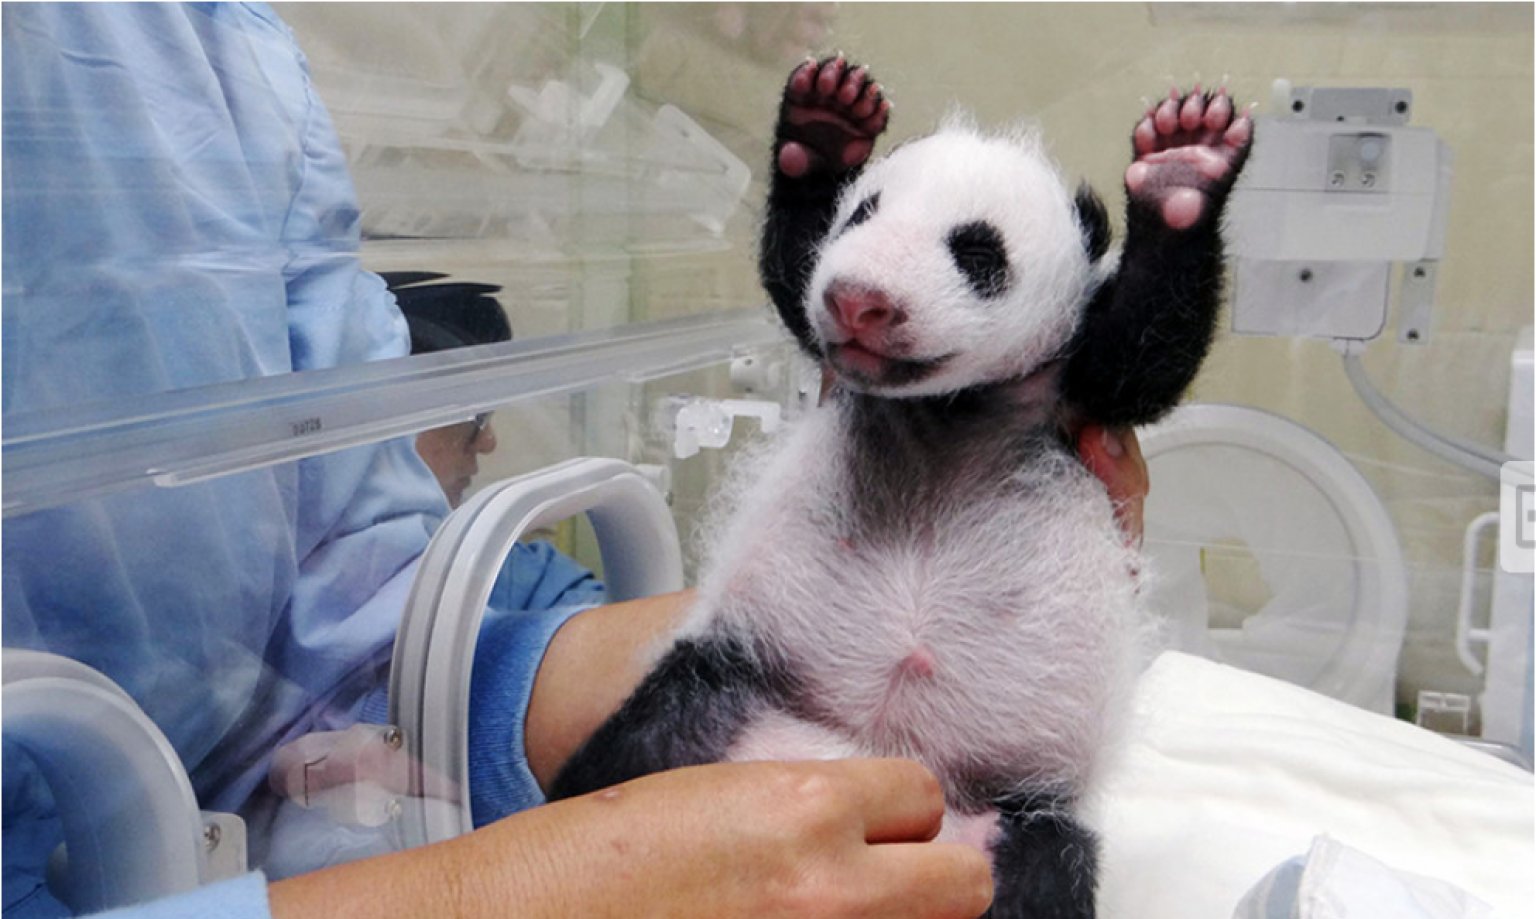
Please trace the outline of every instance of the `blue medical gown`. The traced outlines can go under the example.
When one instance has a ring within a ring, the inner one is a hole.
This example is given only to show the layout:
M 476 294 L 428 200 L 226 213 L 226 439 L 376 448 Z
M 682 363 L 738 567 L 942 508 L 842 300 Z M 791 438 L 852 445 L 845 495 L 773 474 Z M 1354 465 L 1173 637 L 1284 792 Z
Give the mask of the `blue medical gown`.
M 407 327 L 380 279 L 360 268 L 358 213 L 342 150 L 287 27 L 267 8 L 241 4 L 4 4 L 3 9 L 4 286 L 0 398 L 7 428 L 44 427 L 53 412 L 94 404 L 131 413 L 140 398 L 172 390 L 406 355 Z M 448 507 L 409 439 L 398 439 L 179 488 L 134 491 L 9 518 L 3 524 L 3 644 L 64 654 L 96 667 L 124 687 L 163 730 L 187 766 L 202 807 L 246 813 L 259 852 L 267 762 L 276 746 L 310 731 L 337 729 L 380 714 L 392 638 L 419 557 Z M 550 636 L 573 610 L 599 601 L 602 589 L 584 570 L 545 547 L 521 547 L 496 590 L 477 660 L 471 733 L 477 823 L 539 800 L 523 759 L 520 720 L 534 671 Z M 8 743 L 4 755 L 4 896 L 6 917 L 62 914 L 39 884 L 40 866 L 57 840 L 47 793 L 23 753 Z M 250 880 L 220 901 L 219 915 L 260 915 L 266 895 Z

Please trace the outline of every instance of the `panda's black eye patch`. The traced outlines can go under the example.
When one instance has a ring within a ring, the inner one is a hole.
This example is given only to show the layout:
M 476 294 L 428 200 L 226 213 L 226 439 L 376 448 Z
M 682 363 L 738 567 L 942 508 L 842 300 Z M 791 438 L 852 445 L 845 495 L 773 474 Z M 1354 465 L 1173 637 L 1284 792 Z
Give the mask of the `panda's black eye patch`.
M 997 296 L 1007 289 L 1010 280 L 1006 249 L 1001 233 L 989 223 L 978 221 L 960 226 L 951 231 L 947 239 L 947 245 L 958 268 L 975 292 L 986 299 Z
M 874 214 L 878 207 L 880 194 L 876 192 L 862 200 L 843 226 L 843 232 L 864 222 Z

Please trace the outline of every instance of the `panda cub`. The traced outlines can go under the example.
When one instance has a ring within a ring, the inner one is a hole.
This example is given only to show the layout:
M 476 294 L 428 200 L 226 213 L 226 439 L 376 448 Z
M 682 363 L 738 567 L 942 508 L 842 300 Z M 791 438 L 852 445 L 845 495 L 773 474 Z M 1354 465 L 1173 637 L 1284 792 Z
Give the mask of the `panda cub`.
M 1126 240 L 1115 257 L 1104 207 L 1089 188 L 1072 193 L 1034 135 L 986 134 L 959 118 L 866 164 L 890 110 L 878 83 L 840 58 L 800 65 L 789 77 L 780 108 L 760 265 L 765 288 L 799 345 L 836 375 L 827 401 L 733 475 L 733 501 L 712 539 L 695 607 L 673 643 L 628 701 L 564 767 L 551 796 L 564 798 L 668 768 L 725 760 L 895 756 L 919 760 L 940 778 L 948 805 L 942 837 L 986 847 L 995 867 L 994 917 L 1093 916 L 1096 841 L 1076 815 L 1144 657 L 1148 627 L 1137 602 L 1135 554 L 1120 531 L 1106 491 L 1076 457 L 1067 430 L 1086 419 L 1117 426 L 1150 422 L 1174 406 L 1209 348 L 1220 297 L 1219 213 L 1248 152 L 1253 126 L 1222 91 L 1168 96 L 1134 128 Z

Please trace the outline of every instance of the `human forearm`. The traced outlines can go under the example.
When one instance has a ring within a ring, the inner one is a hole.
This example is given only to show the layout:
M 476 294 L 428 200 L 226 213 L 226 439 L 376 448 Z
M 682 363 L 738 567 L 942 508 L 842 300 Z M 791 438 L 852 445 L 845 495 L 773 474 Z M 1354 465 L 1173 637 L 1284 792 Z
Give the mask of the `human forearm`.
M 627 698 L 652 664 L 651 650 L 678 624 L 693 599 L 693 590 L 689 590 L 594 608 L 571 618 L 553 637 L 542 660 L 531 695 L 525 725 L 525 745 L 528 764 L 539 784 L 546 789 L 567 759 Z
M 817 913 L 832 917 L 880 915 L 898 919 L 970 919 L 984 911 L 992 891 L 986 856 L 966 846 L 926 842 L 937 833 L 944 810 L 938 781 L 918 764 L 896 760 L 846 760 L 814 763 L 746 763 L 687 768 L 646 777 L 599 793 L 536 808 L 443 843 L 348 864 L 272 884 L 269 891 L 273 919 L 386 919 L 427 915 L 455 919 L 515 915 L 522 919 L 666 917 L 670 919 L 787 919 Z

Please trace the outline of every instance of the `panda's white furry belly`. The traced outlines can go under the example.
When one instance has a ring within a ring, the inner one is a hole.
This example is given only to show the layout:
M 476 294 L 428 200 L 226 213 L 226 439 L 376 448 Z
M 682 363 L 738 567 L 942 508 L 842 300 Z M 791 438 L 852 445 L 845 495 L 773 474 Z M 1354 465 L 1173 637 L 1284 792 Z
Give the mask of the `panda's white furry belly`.
M 1083 789 L 1113 729 L 1145 637 L 1135 603 L 1134 554 L 1124 546 L 1103 488 L 1072 457 L 1056 452 L 1005 475 L 987 470 L 917 525 L 851 537 L 846 482 L 829 452 L 837 425 L 824 417 L 808 423 L 762 464 L 725 535 L 716 566 L 703 583 L 697 628 L 711 621 L 745 629 L 789 663 L 815 725 L 848 744 L 844 751 L 786 749 L 782 723 L 771 721 L 775 736 L 766 740 L 749 728 L 732 757 L 757 749 L 777 756 L 886 755 L 917 758 L 949 782 L 985 777 L 1074 793 Z

